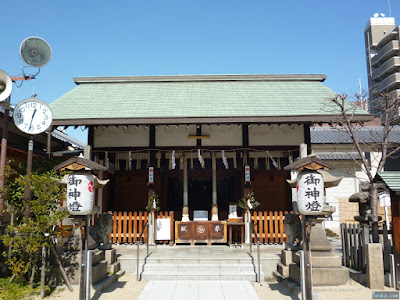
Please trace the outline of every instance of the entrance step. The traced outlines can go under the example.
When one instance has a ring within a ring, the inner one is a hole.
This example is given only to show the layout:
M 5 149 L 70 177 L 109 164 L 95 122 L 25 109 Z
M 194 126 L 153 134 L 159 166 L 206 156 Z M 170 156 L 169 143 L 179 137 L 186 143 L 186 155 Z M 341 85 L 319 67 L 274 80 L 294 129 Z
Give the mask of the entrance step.
M 163 246 L 151 249 L 151 254 L 147 257 L 145 252 L 140 252 L 141 257 L 139 261 L 140 267 L 140 278 L 144 280 L 238 280 L 257 281 L 257 264 L 253 263 L 253 259 L 244 249 L 231 249 L 226 246 L 197 246 L 193 247 L 180 245 L 175 247 Z M 136 274 L 136 257 L 132 253 L 122 252 L 118 254 L 118 260 L 121 264 L 122 268 L 133 274 Z M 261 272 L 261 280 L 264 280 L 264 273 Z
M 141 278 L 145 280 L 242 280 L 255 281 L 257 280 L 257 276 L 254 265 L 250 263 L 213 263 L 209 264 L 198 262 L 200 263 L 188 263 L 149 263 L 144 265 L 144 270 L 141 275 Z

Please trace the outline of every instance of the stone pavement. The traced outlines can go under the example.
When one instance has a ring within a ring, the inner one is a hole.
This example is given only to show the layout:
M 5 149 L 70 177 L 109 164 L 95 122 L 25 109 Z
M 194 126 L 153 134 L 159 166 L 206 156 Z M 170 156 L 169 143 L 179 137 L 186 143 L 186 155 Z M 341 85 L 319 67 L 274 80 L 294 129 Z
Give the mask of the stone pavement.
M 204 281 L 206 280 L 198 281 L 154 281 L 150 280 L 147 284 L 138 298 L 140 300 L 156 300 L 160 299 L 171 300 L 185 300 L 189 299 L 194 300 L 215 300 L 223 299 L 236 300 L 234 299 L 243 300 L 255 300 L 259 298 L 253 287 L 249 281 Z

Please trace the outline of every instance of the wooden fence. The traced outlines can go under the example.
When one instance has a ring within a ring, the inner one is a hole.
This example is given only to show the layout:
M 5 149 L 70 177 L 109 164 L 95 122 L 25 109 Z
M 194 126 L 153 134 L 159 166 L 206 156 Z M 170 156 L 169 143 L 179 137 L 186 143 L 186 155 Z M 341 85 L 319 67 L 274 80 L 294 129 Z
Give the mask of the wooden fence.
M 269 211 L 260 212 L 253 212 L 252 217 L 252 221 L 254 222 L 255 230 L 260 240 L 260 243 L 267 244 L 283 244 L 286 240 L 286 235 L 284 231 L 284 215 L 288 212 L 276 211 L 275 212 Z M 254 234 L 252 234 L 252 242 L 256 244 L 256 238 Z
M 140 235 L 145 225 L 148 220 L 148 212 L 128 212 L 109 212 L 113 214 L 113 230 L 110 236 L 110 241 L 113 243 L 135 243 Z M 171 218 L 171 225 L 173 225 L 174 219 L 174 212 L 160 212 L 156 214 L 156 218 Z M 147 231 L 146 229 L 140 241 L 144 244 L 147 240 Z M 170 232 L 173 232 L 172 228 Z M 172 234 L 172 240 L 174 239 Z M 167 242 L 166 240 L 161 242 Z M 170 227 L 173 228 L 173 226 Z
M 340 225 L 341 229 L 342 254 L 342 263 L 343 265 L 352 269 L 360 271 L 364 273 L 366 272 L 366 249 L 365 244 L 371 242 L 372 240 L 369 226 L 357 224 L 346 224 L 344 223 Z M 384 222 L 383 228 L 380 232 L 380 239 L 383 247 L 384 272 L 390 272 L 390 258 L 389 254 L 392 254 L 392 242 L 389 238 L 389 233 L 386 225 Z
M 142 231 L 148 219 L 148 212 L 111 212 L 113 215 L 113 230 L 110 236 L 110 241 L 113 243 L 136 243 L 137 239 Z M 284 231 L 284 214 L 288 212 L 279 211 L 271 212 L 266 212 L 259 211 L 252 214 L 252 220 L 254 223 L 256 231 L 261 243 L 266 244 L 283 244 L 286 240 L 286 235 Z M 171 240 L 174 241 L 174 212 L 158 212 L 156 218 L 171 218 Z M 147 239 L 147 229 L 140 241 L 144 243 Z M 252 236 L 252 240 L 255 244 L 256 240 L 253 233 Z M 162 243 L 166 243 L 169 241 L 159 241 Z

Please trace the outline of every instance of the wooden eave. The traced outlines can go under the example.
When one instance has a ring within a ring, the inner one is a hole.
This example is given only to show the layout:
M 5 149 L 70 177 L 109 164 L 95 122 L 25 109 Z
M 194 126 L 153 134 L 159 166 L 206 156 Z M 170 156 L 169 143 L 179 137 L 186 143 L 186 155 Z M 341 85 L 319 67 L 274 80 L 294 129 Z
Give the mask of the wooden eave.
M 107 168 L 93 161 L 84 158 L 78 157 L 71 157 L 71 158 L 61 163 L 54 167 L 54 170 L 58 171 L 69 170 L 75 171 L 85 169 L 89 169 L 92 171 L 105 171 L 106 169 Z
M 309 157 L 302 158 L 284 167 L 285 170 L 302 170 L 306 169 L 310 170 L 329 169 L 334 169 L 334 167 L 330 164 L 322 160 L 315 156 L 307 156 Z
M 330 123 L 335 122 L 336 116 L 334 115 L 295 115 L 293 116 L 260 116 L 248 117 L 244 116 L 232 117 L 189 117 L 147 118 L 116 118 L 112 119 L 98 118 L 72 119 L 61 119 L 53 120 L 52 126 L 80 126 L 125 125 L 149 125 L 166 124 L 170 125 L 179 124 L 223 124 L 246 123 L 278 123 L 282 124 L 307 123 Z M 352 119 L 353 122 L 365 122 L 373 120 L 375 116 L 368 114 L 362 114 L 358 115 L 354 115 Z

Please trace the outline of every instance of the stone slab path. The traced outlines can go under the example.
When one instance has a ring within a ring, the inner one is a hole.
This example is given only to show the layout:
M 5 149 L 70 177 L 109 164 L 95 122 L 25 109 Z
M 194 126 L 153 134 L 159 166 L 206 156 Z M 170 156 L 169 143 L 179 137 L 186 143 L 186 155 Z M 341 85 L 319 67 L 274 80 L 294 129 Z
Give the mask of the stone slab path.
M 223 299 L 236 300 L 234 299 L 243 300 L 258 300 L 259 298 L 253 287 L 249 281 L 170 281 L 154 281 L 150 280 L 147 284 L 138 298 L 140 300 L 156 300 L 160 299 L 169 300 L 185 300 L 189 299 L 194 300 L 218 300 Z

